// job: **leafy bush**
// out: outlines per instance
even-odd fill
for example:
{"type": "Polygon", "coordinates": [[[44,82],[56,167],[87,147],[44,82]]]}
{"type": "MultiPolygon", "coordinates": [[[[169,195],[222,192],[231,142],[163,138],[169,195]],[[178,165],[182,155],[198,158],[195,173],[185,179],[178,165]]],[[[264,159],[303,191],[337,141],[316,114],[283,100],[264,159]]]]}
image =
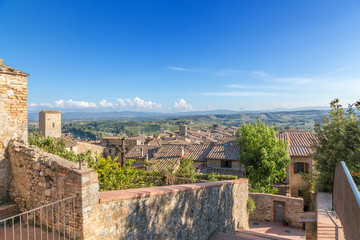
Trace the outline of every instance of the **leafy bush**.
{"type": "Polygon", "coordinates": [[[254,212],[256,208],[256,205],[253,199],[249,196],[247,202],[247,212],[250,214],[254,212]]]}
{"type": "Polygon", "coordinates": [[[213,181],[221,181],[230,180],[234,180],[238,179],[238,177],[233,175],[220,175],[216,173],[211,173],[207,174],[197,174],[195,175],[196,179],[203,180],[207,180],[212,182],[213,181]]]}
{"type": "Polygon", "coordinates": [[[289,165],[290,161],[287,150],[287,143],[282,140],[277,139],[274,127],[266,125],[259,120],[256,123],[247,125],[243,124],[236,134],[238,139],[239,149],[240,147],[239,161],[248,173],[249,182],[251,185],[253,191],[268,193],[273,193],[277,191],[272,185],[275,184],[285,179],[286,175],[286,167],[289,165]]]}
{"type": "Polygon", "coordinates": [[[180,177],[184,177],[188,178],[192,181],[195,181],[195,168],[193,165],[193,159],[189,158],[185,158],[181,159],[180,167],[176,173],[176,175],[180,177]]]}
{"type": "MultiPolygon", "coordinates": [[[[315,181],[316,189],[319,191],[332,192],[333,188],[333,175],[336,164],[340,161],[344,161],[349,169],[355,173],[360,171],[360,117],[356,112],[355,106],[360,111],[360,101],[354,104],[350,104],[346,110],[339,102],[339,99],[335,99],[330,104],[329,116],[324,116],[321,122],[316,122],[314,128],[318,138],[318,142],[314,142],[314,152],[312,156],[315,161],[316,176],[315,181]]],[[[359,185],[360,183],[359,178],[355,176],[354,180],[359,185]]]]}

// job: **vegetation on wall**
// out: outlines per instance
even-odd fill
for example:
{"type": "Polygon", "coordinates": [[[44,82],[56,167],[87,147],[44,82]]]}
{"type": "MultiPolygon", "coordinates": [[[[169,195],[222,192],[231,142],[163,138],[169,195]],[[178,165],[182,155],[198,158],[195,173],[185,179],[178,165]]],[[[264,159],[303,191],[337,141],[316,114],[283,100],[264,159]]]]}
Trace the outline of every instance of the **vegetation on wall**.
{"type": "Polygon", "coordinates": [[[355,107],[360,108],[360,102],[349,105],[346,111],[339,102],[339,99],[335,99],[330,104],[331,109],[328,116],[324,116],[321,122],[316,122],[314,129],[318,137],[318,142],[314,144],[314,153],[312,156],[315,161],[315,168],[317,172],[316,179],[316,190],[321,191],[332,192],[333,184],[333,176],[336,163],[344,161],[351,172],[354,180],[359,187],[360,183],[360,176],[356,173],[360,173],[360,119],[355,111],[355,107]]]}
{"type": "MultiPolygon", "coordinates": [[[[124,166],[117,162],[117,158],[104,158],[103,156],[91,157],[91,151],[79,154],[65,150],[65,141],[47,137],[42,137],[39,133],[29,134],[29,144],[34,145],[48,152],[59,156],[70,161],[75,162],[81,161],[87,163],[89,167],[95,170],[98,174],[100,191],[115,190],[146,187],[171,185],[176,184],[182,184],[194,182],[213,181],[230,180],[237,179],[236,176],[212,174],[195,174],[195,169],[193,166],[193,160],[189,158],[182,159],[180,166],[177,172],[173,173],[171,170],[157,171],[146,171],[142,169],[138,169],[131,166],[135,160],[128,160],[124,166]]],[[[149,168],[153,167],[149,164],[145,163],[149,168]]]]}
{"type": "Polygon", "coordinates": [[[247,210],[248,214],[251,214],[255,211],[256,207],[255,201],[249,196],[247,202],[247,210]]]}
{"type": "Polygon", "coordinates": [[[247,173],[251,187],[250,191],[256,192],[273,193],[277,193],[277,188],[272,187],[272,185],[284,180],[286,176],[286,167],[290,162],[287,150],[287,143],[282,140],[278,140],[273,126],[267,126],[259,120],[256,123],[247,125],[243,124],[237,133],[238,142],[240,149],[239,161],[244,167],[247,173]]]}

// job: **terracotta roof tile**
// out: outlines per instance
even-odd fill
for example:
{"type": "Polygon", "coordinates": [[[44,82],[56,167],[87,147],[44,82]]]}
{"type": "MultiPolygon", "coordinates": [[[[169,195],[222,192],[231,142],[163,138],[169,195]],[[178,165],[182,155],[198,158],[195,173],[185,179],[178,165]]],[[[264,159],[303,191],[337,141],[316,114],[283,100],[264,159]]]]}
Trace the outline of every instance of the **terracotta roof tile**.
{"type": "Polygon", "coordinates": [[[145,159],[146,157],[147,154],[150,159],[157,150],[158,152],[159,146],[160,145],[136,145],[126,154],[126,158],[129,159],[145,159]]]}
{"type": "Polygon", "coordinates": [[[2,59],[0,59],[0,73],[11,74],[15,75],[30,76],[30,75],[19,70],[13,68],[9,66],[2,63],[2,59]]]}
{"type": "Polygon", "coordinates": [[[238,160],[239,158],[239,147],[236,141],[226,141],[228,142],[224,142],[216,144],[215,145],[211,150],[207,156],[208,159],[212,159],[231,160],[238,160]]]}
{"type": "Polygon", "coordinates": [[[289,146],[289,152],[290,156],[308,156],[312,153],[312,149],[311,148],[314,142],[317,142],[317,139],[316,134],[312,133],[304,132],[285,132],[277,135],[278,139],[281,139],[288,142],[289,146]]]}

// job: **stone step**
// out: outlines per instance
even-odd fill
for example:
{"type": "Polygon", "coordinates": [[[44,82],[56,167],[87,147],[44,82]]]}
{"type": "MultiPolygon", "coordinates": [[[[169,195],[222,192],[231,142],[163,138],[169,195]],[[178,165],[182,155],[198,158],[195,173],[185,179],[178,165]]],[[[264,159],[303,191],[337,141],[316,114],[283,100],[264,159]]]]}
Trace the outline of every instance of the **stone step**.
{"type": "Polygon", "coordinates": [[[17,205],[15,204],[3,204],[5,205],[0,205],[0,220],[3,219],[4,219],[12,215],[15,215],[18,211],[17,205]]]}

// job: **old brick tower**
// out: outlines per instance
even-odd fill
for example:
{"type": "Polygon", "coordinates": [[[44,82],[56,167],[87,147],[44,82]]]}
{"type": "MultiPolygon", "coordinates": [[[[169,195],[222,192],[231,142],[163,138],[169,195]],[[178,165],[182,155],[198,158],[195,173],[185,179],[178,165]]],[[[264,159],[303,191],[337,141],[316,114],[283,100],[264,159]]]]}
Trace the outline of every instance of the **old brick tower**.
{"type": "Polygon", "coordinates": [[[61,114],[59,111],[51,110],[44,110],[39,113],[39,129],[41,134],[46,137],[49,136],[49,137],[60,138],[61,136],[61,114]]]}
{"type": "Polygon", "coordinates": [[[0,59],[0,201],[6,196],[8,189],[10,178],[10,163],[5,153],[10,140],[16,138],[20,138],[26,141],[28,136],[27,115],[27,77],[30,75],[10,67],[4,64],[2,59],[0,59]]]}

